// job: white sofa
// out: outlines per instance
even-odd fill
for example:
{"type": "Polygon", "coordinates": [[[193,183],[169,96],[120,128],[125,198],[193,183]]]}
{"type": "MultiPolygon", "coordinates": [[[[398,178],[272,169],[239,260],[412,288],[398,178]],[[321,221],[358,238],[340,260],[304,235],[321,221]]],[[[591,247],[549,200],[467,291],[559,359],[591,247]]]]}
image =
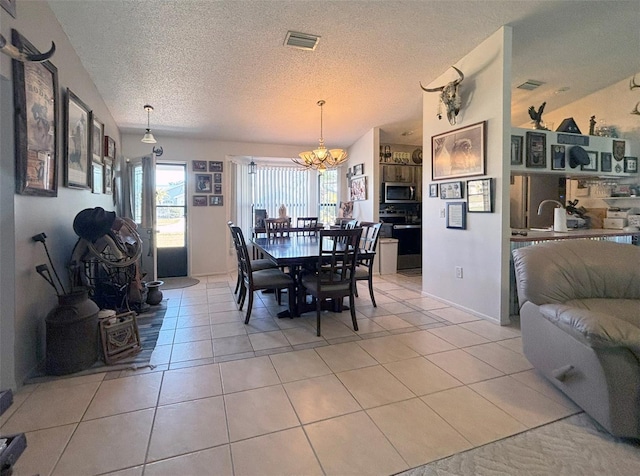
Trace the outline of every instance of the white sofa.
{"type": "Polygon", "coordinates": [[[612,434],[621,437],[640,438],[640,246],[602,241],[570,239],[542,243],[512,251],[516,276],[524,353],[534,367],[612,434]]]}

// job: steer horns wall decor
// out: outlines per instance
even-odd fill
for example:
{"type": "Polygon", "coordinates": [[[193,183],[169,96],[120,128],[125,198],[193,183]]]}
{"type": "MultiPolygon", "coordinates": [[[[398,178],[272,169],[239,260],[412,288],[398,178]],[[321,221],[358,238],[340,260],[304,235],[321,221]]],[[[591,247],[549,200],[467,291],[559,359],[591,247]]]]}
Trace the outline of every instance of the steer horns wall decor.
{"type": "Polygon", "coordinates": [[[53,41],[49,51],[45,53],[33,53],[24,50],[20,50],[6,41],[6,39],[0,33],[0,51],[17,60],[23,62],[42,62],[47,60],[52,57],[55,52],[56,47],[53,41]]]}
{"type": "Polygon", "coordinates": [[[427,92],[440,92],[440,103],[437,115],[439,119],[442,119],[441,106],[445,105],[447,117],[451,125],[456,125],[456,117],[460,110],[462,102],[459,93],[459,86],[464,78],[464,74],[459,69],[454,66],[451,67],[459,74],[459,78],[446,84],[446,85],[436,88],[424,88],[420,82],[420,87],[427,92]]]}

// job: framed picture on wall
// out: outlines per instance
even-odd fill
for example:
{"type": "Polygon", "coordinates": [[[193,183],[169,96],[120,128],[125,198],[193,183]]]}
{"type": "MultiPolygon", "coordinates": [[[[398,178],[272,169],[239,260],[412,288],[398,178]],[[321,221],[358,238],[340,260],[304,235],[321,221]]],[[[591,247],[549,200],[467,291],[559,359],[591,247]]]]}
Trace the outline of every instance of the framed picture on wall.
{"type": "Polygon", "coordinates": [[[104,194],[112,194],[113,188],[112,190],[113,176],[113,159],[106,157],[104,159],[104,194]]]}
{"type": "Polygon", "coordinates": [[[463,198],[463,181],[458,181],[454,182],[440,183],[440,198],[444,200],[453,199],[459,199],[463,198]]]}
{"type": "Polygon", "coordinates": [[[207,170],[207,162],[202,160],[193,160],[192,163],[192,170],[195,171],[199,171],[206,172],[207,170]]]}
{"type": "Polygon", "coordinates": [[[438,197],[438,188],[439,188],[437,183],[433,183],[429,184],[429,197],[433,198],[438,197]]]}
{"type": "Polygon", "coordinates": [[[219,195],[210,195],[209,198],[209,205],[212,206],[223,206],[223,196],[219,195]]]}
{"type": "Polygon", "coordinates": [[[212,193],[212,174],[195,174],[196,185],[195,188],[198,193],[212,193]]]}
{"type": "Polygon", "coordinates": [[[468,212],[478,212],[489,213],[493,212],[494,193],[493,190],[493,179],[488,178],[486,179],[471,180],[467,181],[467,194],[468,212]]]}
{"type": "Polygon", "coordinates": [[[221,161],[210,161],[208,162],[209,168],[208,172],[223,172],[223,162],[221,161]]]}
{"type": "Polygon", "coordinates": [[[90,157],[91,153],[91,127],[92,121],[91,112],[86,104],[67,87],[66,101],[65,122],[65,185],[72,188],[78,188],[89,189],[92,170],[89,168],[92,161],[90,157]]]}
{"type": "Polygon", "coordinates": [[[432,137],[432,180],[438,180],[479,175],[485,175],[485,153],[486,121],[437,135],[432,137]]]}
{"type": "Polygon", "coordinates": [[[106,136],[104,136],[104,157],[108,157],[114,160],[115,160],[116,150],[116,145],[115,141],[112,137],[106,136]]]}
{"type": "Polygon", "coordinates": [[[523,136],[515,135],[511,135],[511,162],[510,160],[511,165],[522,165],[523,161],[523,136]]]}
{"type": "Polygon", "coordinates": [[[539,132],[526,132],[526,167],[535,168],[546,168],[547,161],[546,154],[546,134],[539,132]]]}
{"type": "Polygon", "coordinates": [[[350,201],[360,201],[367,200],[367,183],[366,176],[362,176],[358,177],[351,178],[350,188],[349,186],[350,201]]]}
{"type": "MultiPolygon", "coordinates": [[[[59,96],[57,68],[49,61],[41,62],[20,62],[13,59],[13,75],[14,103],[17,113],[15,117],[15,171],[16,193],[26,195],[57,197],[58,150],[59,96]]],[[[16,30],[12,30],[12,43],[19,49],[35,53],[39,52],[34,46],[16,30]]]]}
{"type": "Polygon", "coordinates": [[[601,171],[604,172],[612,172],[612,153],[608,152],[602,152],[601,155],[601,171]]]}
{"type": "Polygon", "coordinates": [[[552,157],[551,166],[552,170],[564,170],[566,163],[566,147],[563,145],[551,145],[551,153],[552,157]]]}
{"type": "Polygon", "coordinates": [[[92,135],[92,157],[94,162],[101,164],[103,163],[104,149],[103,151],[104,129],[104,124],[93,114],[92,135]]]}
{"type": "Polygon", "coordinates": [[[624,172],[627,173],[637,173],[638,171],[638,158],[636,157],[625,157],[624,160],[624,172]]]}
{"type": "Polygon", "coordinates": [[[596,151],[586,151],[587,154],[589,158],[589,163],[585,165],[581,165],[581,170],[586,171],[598,171],[598,152],[596,151]]]}
{"type": "Polygon", "coordinates": [[[103,192],[104,179],[103,172],[103,164],[92,163],[92,193],[99,194],[103,192]]]}
{"type": "Polygon", "coordinates": [[[207,196],[205,195],[194,195],[193,198],[193,206],[207,206],[207,196]]]}
{"type": "Polygon", "coordinates": [[[451,202],[447,203],[446,216],[446,227],[452,229],[466,229],[466,202],[451,202]]]}

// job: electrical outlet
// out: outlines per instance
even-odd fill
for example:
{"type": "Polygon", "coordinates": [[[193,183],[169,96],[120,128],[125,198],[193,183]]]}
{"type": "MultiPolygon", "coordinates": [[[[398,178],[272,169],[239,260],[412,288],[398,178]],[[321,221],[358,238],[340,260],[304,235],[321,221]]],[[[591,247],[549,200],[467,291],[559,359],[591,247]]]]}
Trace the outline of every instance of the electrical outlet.
{"type": "Polygon", "coordinates": [[[440,211],[440,218],[445,218],[445,208],[441,208],[440,211]]]}
{"type": "Polygon", "coordinates": [[[463,277],[463,268],[458,266],[456,267],[455,268],[455,274],[456,278],[462,279],[463,277]]]}

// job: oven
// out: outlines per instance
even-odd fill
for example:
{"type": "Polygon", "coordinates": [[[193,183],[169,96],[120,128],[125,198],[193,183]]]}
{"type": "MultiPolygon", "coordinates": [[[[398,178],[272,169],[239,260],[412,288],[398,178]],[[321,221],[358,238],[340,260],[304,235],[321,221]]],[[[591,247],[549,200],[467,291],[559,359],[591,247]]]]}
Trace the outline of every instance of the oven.
{"type": "Polygon", "coordinates": [[[421,224],[394,224],[392,227],[392,238],[398,239],[398,253],[397,268],[401,269],[422,268],[422,263],[421,258],[422,242],[421,224]]]}
{"type": "Polygon", "coordinates": [[[405,211],[381,211],[379,216],[383,223],[380,236],[390,237],[398,239],[398,250],[397,269],[403,269],[422,268],[421,252],[422,248],[422,241],[421,224],[412,223],[408,223],[407,214],[405,211]]]}

